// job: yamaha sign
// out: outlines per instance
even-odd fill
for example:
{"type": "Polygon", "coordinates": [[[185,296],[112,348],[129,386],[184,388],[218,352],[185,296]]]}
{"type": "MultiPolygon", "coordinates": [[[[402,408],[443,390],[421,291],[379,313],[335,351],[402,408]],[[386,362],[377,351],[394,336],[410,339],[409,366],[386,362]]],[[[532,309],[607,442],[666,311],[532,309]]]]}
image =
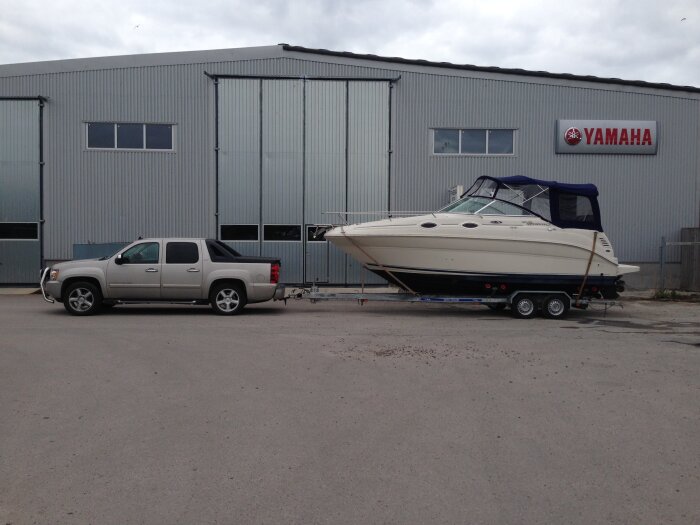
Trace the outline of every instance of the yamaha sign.
{"type": "Polygon", "coordinates": [[[656,121],[628,121],[606,120],[557,120],[556,153],[573,154],[640,154],[653,155],[657,154],[658,138],[656,121]]]}

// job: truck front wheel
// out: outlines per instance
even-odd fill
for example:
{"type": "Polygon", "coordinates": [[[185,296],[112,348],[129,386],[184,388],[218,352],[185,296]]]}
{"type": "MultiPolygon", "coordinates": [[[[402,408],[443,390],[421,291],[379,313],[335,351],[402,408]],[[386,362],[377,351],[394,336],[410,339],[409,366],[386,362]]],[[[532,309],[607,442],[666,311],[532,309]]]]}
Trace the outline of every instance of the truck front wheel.
{"type": "Polygon", "coordinates": [[[92,315],[98,312],[101,306],[102,300],[102,296],[100,290],[93,284],[89,282],[75,282],[68,285],[65,291],[65,296],[63,300],[64,307],[71,315],[82,316],[92,315]]]}
{"type": "Polygon", "coordinates": [[[240,313],[246,304],[246,298],[244,290],[239,284],[229,283],[223,283],[214,286],[210,293],[209,300],[212,308],[217,315],[235,315],[240,313]]]}

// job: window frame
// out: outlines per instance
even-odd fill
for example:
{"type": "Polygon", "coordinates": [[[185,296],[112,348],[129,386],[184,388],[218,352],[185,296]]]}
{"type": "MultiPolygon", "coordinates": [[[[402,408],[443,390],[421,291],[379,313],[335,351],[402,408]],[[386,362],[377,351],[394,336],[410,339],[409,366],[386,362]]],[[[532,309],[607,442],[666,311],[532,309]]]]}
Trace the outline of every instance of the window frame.
{"type": "Polygon", "coordinates": [[[157,241],[144,240],[144,241],[133,244],[125,249],[119,253],[119,258],[122,259],[122,265],[133,265],[137,264],[150,265],[160,265],[163,257],[163,251],[161,248],[161,242],[157,241]],[[158,258],[156,262],[141,261],[135,262],[128,260],[124,263],[123,259],[126,253],[135,248],[142,245],[151,245],[154,244],[158,246],[158,258]]]}
{"type": "Polygon", "coordinates": [[[259,224],[247,223],[229,223],[225,224],[219,224],[219,240],[223,242],[232,242],[257,243],[261,241],[261,230],[259,224]],[[223,228],[227,226],[241,226],[256,227],[256,238],[254,239],[241,240],[231,239],[223,239],[223,228]]]}
{"type": "Polygon", "coordinates": [[[164,260],[163,264],[168,265],[195,265],[200,263],[202,258],[201,256],[199,243],[195,241],[177,240],[167,241],[165,244],[165,253],[164,260]],[[196,261],[186,262],[169,262],[168,259],[169,255],[168,250],[172,245],[190,245],[194,246],[197,257],[196,261]]]}
{"type": "Polygon", "coordinates": [[[41,241],[41,232],[40,223],[33,221],[0,221],[0,225],[6,225],[10,224],[17,225],[34,225],[36,229],[36,237],[32,238],[23,237],[19,238],[15,237],[0,237],[0,242],[11,242],[18,241],[22,242],[33,241],[41,241]]]}
{"type": "Polygon", "coordinates": [[[177,124],[169,122],[154,122],[150,121],[144,122],[122,121],[99,121],[95,120],[89,121],[83,121],[84,129],[84,151],[91,151],[131,152],[142,152],[155,153],[159,152],[168,153],[176,153],[177,124]],[[140,125],[142,128],[142,138],[143,148],[118,148],[118,126],[123,124],[140,125]],[[89,124],[111,124],[113,128],[113,139],[114,147],[109,148],[99,147],[89,147],[89,124]],[[171,149],[147,148],[146,126],[153,125],[170,126],[171,134],[171,149]]]}
{"type": "Polygon", "coordinates": [[[490,127],[486,128],[476,127],[463,127],[459,128],[453,127],[431,127],[429,135],[430,143],[430,156],[435,157],[518,157],[517,146],[517,139],[519,128],[512,127],[490,127]],[[435,132],[439,130],[453,130],[458,132],[458,153],[440,153],[435,151],[435,132]],[[489,131],[512,131],[512,139],[513,153],[489,153],[489,131]],[[483,131],[485,135],[485,143],[486,153],[462,153],[462,131],[483,131]]]}
{"type": "Polygon", "coordinates": [[[262,242],[283,242],[285,243],[298,242],[300,243],[304,241],[304,234],[305,230],[303,225],[294,223],[267,223],[262,225],[262,242]],[[276,227],[274,226],[292,227],[290,226],[299,227],[299,239],[280,239],[276,240],[266,239],[265,230],[266,227],[276,227]]]}

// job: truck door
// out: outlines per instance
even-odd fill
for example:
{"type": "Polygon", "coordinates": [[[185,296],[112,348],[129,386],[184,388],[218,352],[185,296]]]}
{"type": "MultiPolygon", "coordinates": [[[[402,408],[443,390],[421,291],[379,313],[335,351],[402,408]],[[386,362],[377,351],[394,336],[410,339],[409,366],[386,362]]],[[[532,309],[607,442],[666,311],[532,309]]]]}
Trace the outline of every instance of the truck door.
{"type": "Polygon", "coordinates": [[[202,258],[200,254],[200,243],[193,241],[167,241],[165,249],[165,261],[162,267],[162,279],[161,298],[166,299],[192,300],[202,298],[202,258]]]}
{"type": "Polygon", "coordinates": [[[120,265],[116,263],[117,257],[111,259],[108,265],[106,278],[108,291],[108,298],[142,300],[159,299],[161,294],[161,284],[160,261],[161,251],[159,242],[147,241],[131,246],[119,256],[120,265]]]}

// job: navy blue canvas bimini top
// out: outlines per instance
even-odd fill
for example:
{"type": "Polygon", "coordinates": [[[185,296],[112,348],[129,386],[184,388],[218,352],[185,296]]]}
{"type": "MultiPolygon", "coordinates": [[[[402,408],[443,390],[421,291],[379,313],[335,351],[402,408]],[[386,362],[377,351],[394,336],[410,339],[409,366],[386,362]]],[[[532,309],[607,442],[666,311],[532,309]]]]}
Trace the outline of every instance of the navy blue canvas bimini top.
{"type": "Polygon", "coordinates": [[[599,194],[597,187],[592,184],[572,184],[534,179],[524,176],[495,177],[481,176],[464,195],[494,198],[514,204],[531,212],[559,227],[603,231],[597,198],[599,194]]]}

